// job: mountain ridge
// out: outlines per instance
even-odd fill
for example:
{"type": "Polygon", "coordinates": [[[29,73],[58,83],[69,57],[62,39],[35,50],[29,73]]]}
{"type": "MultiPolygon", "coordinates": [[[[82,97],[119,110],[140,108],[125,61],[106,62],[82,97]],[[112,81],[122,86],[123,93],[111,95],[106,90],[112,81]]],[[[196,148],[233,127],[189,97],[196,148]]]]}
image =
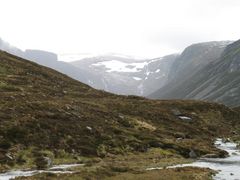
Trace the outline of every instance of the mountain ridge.
{"type": "MultiPolygon", "coordinates": [[[[172,99],[170,98],[177,99],[199,99],[219,102],[231,106],[239,106],[238,89],[237,85],[239,82],[238,74],[239,70],[238,64],[239,58],[239,41],[235,41],[237,42],[232,43],[226,47],[219,58],[203,67],[190,77],[186,80],[176,86],[175,85],[175,89],[169,90],[166,94],[163,90],[159,90],[158,97],[163,98],[172,99]]],[[[153,93],[152,97],[155,95],[153,93]]]]}

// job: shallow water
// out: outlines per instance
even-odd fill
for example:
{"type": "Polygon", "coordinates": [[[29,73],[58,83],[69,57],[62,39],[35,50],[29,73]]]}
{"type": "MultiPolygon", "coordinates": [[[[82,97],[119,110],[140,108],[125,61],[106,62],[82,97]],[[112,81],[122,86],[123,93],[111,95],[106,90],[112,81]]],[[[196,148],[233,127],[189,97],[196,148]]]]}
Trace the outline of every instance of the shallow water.
{"type": "MultiPolygon", "coordinates": [[[[218,171],[218,172],[213,178],[213,179],[218,180],[240,180],[240,153],[238,149],[237,148],[235,143],[231,142],[224,143],[221,139],[217,139],[215,143],[216,147],[223,150],[227,151],[229,153],[229,157],[223,158],[203,158],[197,161],[190,164],[183,164],[172,166],[166,167],[168,168],[187,167],[191,166],[192,167],[198,167],[209,168],[218,171]]],[[[146,170],[163,169],[161,168],[149,168],[146,170]]]]}
{"type": "MultiPolygon", "coordinates": [[[[216,147],[223,150],[227,151],[229,153],[229,157],[223,158],[204,158],[190,164],[183,164],[172,166],[166,167],[168,168],[187,167],[191,166],[192,167],[200,167],[209,168],[218,171],[218,173],[213,178],[216,180],[240,180],[240,152],[237,148],[235,143],[231,142],[224,143],[221,139],[217,139],[215,143],[216,147]]],[[[0,174],[0,180],[8,180],[12,178],[23,176],[33,176],[33,175],[45,172],[58,173],[71,173],[73,172],[66,169],[78,166],[82,166],[84,164],[64,164],[62,165],[58,165],[51,168],[47,170],[15,170],[0,174]]],[[[146,170],[162,169],[162,167],[158,168],[149,168],[146,170]]]]}
{"type": "Polygon", "coordinates": [[[0,180],[8,180],[12,178],[23,176],[32,176],[41,173],[48,173],[46,172],[55,173],[72,173],[72,171],[69,171],[66,169],[78,166],[82,166],[84,164],[63,164],[61,165],[57,165],[52,167],[47,170],[17,170],[9,171],[5,173],[0,174],[0,180]]]}

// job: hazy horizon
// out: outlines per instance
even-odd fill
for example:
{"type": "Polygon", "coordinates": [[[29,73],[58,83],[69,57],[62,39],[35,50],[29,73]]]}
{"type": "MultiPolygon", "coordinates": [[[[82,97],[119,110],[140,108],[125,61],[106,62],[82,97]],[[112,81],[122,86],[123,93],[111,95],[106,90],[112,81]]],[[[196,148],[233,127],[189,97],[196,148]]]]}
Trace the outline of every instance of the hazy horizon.
{"type": "Polygon", "coordinates": [[[1,2],[2,9],[0,13],[1,21],[0,37],[11,44],[23,50],[28,49],[38,49],[53,52],[59,55],[61,61],[65,57],[78,56],[85,57],[115,53],[141,58],[152,58],[161,57],[170,54],[182,52],[184,48],[192,44],[211,41],[236,40],[240,38],[240,25],[235,21],[235,17],[240,17],[240,2],[235,0],[206,0],[196,1],[186,0],[180,1],[172,0],[168,1],[150,0],[133,0],[129,1],[125,0],[118,1],[104,0],[100,1],[94,0],[85,1],[61,0],[54,0],[50,1],[44,0],[40,1],[22,0],[24,1],[10,0],[1,2]]]}

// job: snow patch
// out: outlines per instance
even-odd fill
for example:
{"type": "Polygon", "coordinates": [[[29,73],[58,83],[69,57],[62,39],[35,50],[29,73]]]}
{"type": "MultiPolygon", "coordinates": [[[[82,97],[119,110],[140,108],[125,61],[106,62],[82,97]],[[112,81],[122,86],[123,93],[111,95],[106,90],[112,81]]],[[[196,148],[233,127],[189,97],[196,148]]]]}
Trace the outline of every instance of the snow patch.
{"type": "Polygon", "coordinates": [[[134,77],[132,78],[138,81],[142,80],[143,79],[138,77],[134,77]]]}
{"type": "Polygon", "coordinates": [[[122,62],[117,60],[112,60],[110,61],[104,61],[93,64],[91,65],[96,66],[105,66],[107,69],[106,73],[107,72],[134,72],[138,72],[142,70],[148,63],[146,62],[129,63],[122,62]]]}

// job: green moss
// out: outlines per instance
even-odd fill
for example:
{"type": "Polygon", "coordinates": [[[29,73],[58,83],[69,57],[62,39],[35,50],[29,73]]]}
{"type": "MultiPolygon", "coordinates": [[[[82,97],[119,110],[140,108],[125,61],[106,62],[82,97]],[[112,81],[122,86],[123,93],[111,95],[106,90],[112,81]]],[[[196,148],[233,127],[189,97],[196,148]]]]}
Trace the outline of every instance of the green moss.
{"type": "Polygon", "coordinates": [[[0,67],[0,74],[4,75],[8,72],[7,71],[5,67],[0,67]]]}
{"type": "Polygon", "coordinates": [[[0,82],[0,91],[17,91],[21,90],[17,87],[13,85],[8,84],[4,82],[0,82]]]}

